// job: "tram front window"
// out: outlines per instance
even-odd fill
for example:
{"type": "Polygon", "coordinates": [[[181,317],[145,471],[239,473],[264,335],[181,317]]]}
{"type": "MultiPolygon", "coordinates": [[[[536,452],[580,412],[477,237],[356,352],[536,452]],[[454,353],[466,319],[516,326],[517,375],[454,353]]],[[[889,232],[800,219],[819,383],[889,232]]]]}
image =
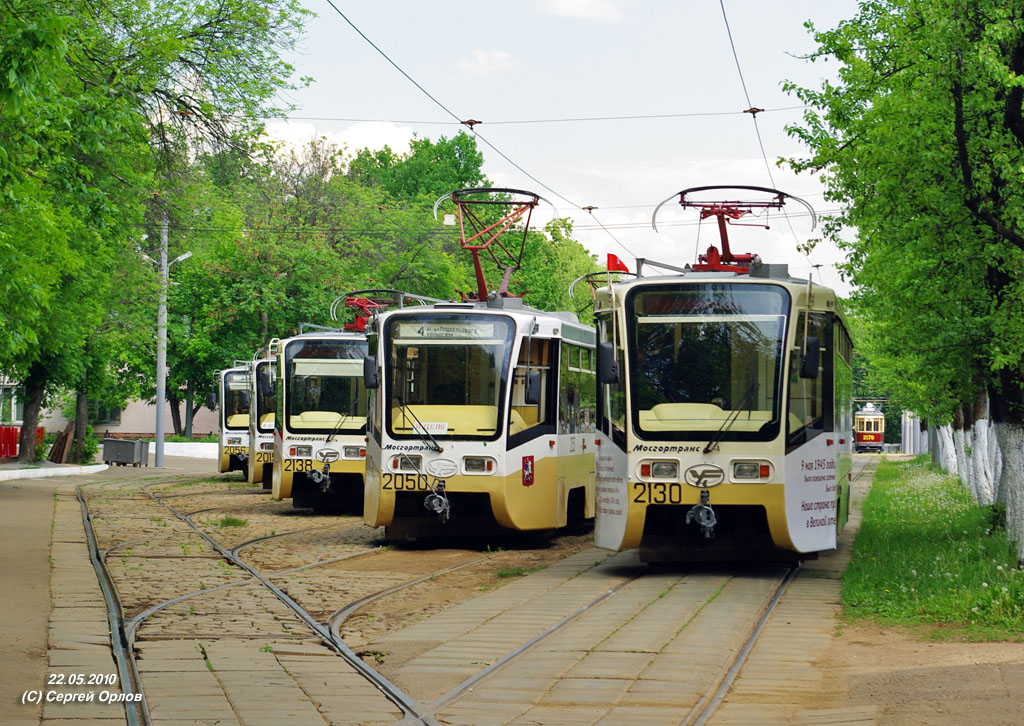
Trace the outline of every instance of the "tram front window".
{"type": "Polygon", "coordinates": [[[224,399],[223,406],[225,427],[229,429],[247,429],[249,424],[250,400],[249,393],[249,375],[244,372],[229,372],[224,375],[224,399]]]}
{"type": "Polygon", "coordinates": [[[363,380],[363,363],[367,350],[367,343],[363,340],[299,340],[288,344],[286,351],[286,373],[287,427],[289,431],[299,433],[322,433],[357,434],[365,432],[367,398],[363,380]]]}
{"type": "Polygon", "coordinates": [[[513,328],[510,319],[496,316],[438,315],[419,315],[390,319],[386,328],[386,378],[389,382],[389,403],[386,410],[388,432],[397,438],[422,436],[495,439],[499,433],[504,389],[507,380],[513,328]]]}
{"type": "Polygon", "coordinates": [[[781,366],[789,297],[783,288],[770,285],[738,285],[725,282],[639,288],[628,297],[629,321],[630,388],[634,427],[640,435],[649,439],[690,440],[773,440],[779,433],[781,402],[781,366]]]}

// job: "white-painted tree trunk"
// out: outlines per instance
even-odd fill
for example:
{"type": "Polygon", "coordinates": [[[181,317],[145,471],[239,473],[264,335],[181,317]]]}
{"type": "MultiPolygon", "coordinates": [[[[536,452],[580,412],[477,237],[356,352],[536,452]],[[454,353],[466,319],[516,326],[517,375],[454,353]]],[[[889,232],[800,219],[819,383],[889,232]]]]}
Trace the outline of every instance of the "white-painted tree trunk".
{"type": "Polygon", "coordinates": [[[968,429],[953,429],[953,437],[956,459],[956,466],[952,473],[956,473],[961,479],[970,491],[974,494],[968,451],[971,451],[970,444],[970,433],[968,429]]]}
{"type": "Polygon", "coordinates": [[[944,425],[939,428],[938,433],[939,457],[939,466],[944,470],[951,473],[956,473],[957,458],[956,455],[956,448],[953,437],[953,428],[949,425],[944,425]]]}
{"type": "Polygon", "coordinates": [[[991,426],[988,419],[977,419],[971,427],[970,440],[971,451],[967,458],[967,463],[971,478],[970,482],[971,490],[980,506],[988,506],[995,502],[997,475],[995,471],[997,455],[992,448],[997,446],[994,440],[990,441],[991,426]]]}
{"type": "Polygon", "coordinates": [[[997,500],[1006,506],[1007,532],[1015,542],[1018,560],[1024,560],[1024,426],[1012,424],[996,424],[994,435],[1002,455],[1002,464],[1000,474],[997,500]]]}

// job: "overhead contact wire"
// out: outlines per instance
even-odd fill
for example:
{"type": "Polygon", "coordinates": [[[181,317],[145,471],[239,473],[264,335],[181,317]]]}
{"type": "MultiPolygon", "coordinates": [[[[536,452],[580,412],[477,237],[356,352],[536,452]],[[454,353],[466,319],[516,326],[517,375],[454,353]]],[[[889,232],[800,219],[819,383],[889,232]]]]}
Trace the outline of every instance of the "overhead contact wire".
{"type": "MultiPolygon", "coordinates": [[[[727,35],[737,71],[748,109],[751,114],[758,143],[761,153],[772,188],[777,188],[771,169],[757,120],[757,114],[761,110],[756,110],[751,101],[732,34],[725,6],[724,0],[719,0],[727,35]]],[[[798,248],[800,243],[789,214],[783,208],[782,211],[798,248]]],[[[803,253],[810,265],[810,259],[806,252],[803,253]]]]}
{"type": "MultiPolygon", "coordinates": [[[[560,193],[527,171],[474,129],[474,125],[463,120],[435,97],[416,81],[358,28],[331,0],[326,0],[329,6],[364,40],[419,90],[440,108],[460,124],[467,126],[476,137],[493,151],[532,181],[578,210],[583,211],[583,207],[579,204],[560,193]]],[[[605,228],[606,233],[630,254],[634,254],[605,228]]]]}

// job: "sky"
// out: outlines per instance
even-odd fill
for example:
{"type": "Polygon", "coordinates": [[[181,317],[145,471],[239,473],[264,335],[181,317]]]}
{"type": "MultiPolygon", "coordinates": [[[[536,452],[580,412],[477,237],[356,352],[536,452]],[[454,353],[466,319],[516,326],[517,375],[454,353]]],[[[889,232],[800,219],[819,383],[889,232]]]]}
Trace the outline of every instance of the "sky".
{"type": "MultiPolygon", "coordinates": [[[[787,135],[784,126],[801,121],[800,100],[782,91],[783,80],[814,89],[837,72],[836,63],[803,59],[815,47],[805,21],[823,31],[856,14],[856,0],[524,0],[509,2],[434,3],[421,0],[302,0],[317,17],[309,19],[297,53],[287,56],[299,75],[313,78],[312,84],[285,96],[295,107],[287,122],[268,122],[268,135],[293,144],[320,135],[352,151],[365,147],[407,151],[409,139],[450,137],[467,128],[457,121],[472,119],[490,184],[533,191],[552,203],[535,211],[534,220],[542,224],[556,214],[574,219],[574,236],[603,262],[607,253],[615,253],[634,271],[637,256],[682,266],[718,238],[713,219],[699,225],[696,213],[669,202],[658,212],[658,233],[650,225],[656,206],[686,187],[736,184],[773,187],[805,200],[820,213],[831,208],[816,177],[776,166],[777,158],[808,156],[808,149],[787,135]],[[743,110],[752,107],[766,109],[754,118],[743,110]]],[[[765,227],[732,227],[730,237],[733,252],[756,252],[765,262],[789,264],[792,275],[813,278],[846,296],[851,289],[833,267],[842,255],[831,242],[822,241],[808,258],[796,245],[819,235],[799,206],[791,203],[789,220],[776,216],[765,227]]]]}

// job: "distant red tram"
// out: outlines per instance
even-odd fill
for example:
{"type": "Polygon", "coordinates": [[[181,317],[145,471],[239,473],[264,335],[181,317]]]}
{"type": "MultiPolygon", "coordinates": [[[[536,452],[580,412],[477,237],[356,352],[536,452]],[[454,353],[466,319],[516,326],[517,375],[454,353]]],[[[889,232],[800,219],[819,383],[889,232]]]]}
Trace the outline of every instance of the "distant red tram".
{"type": "Polygon", "coordinates": [[[854,414],[854,435],[855,441],[854,448],[855,452],[866,452],[870,451],[883,452],[885,421],[884,413],[869,402],[861,409],[854,414]]]}

